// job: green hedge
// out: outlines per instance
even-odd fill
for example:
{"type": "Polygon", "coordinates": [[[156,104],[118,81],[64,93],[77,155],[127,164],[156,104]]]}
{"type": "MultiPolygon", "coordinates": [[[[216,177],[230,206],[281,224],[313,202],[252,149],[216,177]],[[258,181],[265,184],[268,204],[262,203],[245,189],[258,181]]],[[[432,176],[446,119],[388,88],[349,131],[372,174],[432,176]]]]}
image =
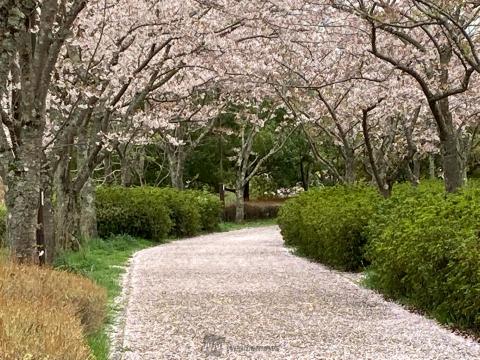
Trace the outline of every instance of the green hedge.
{"type": "Polygon", "coordinates": [[[191,190],[185,193],[190,197],[193,202],[200,213],[200,226],[203,231],[212,231],[217,229],[219,224],[222,208],[221,202],[220,202],[218,197],[211,194],[205,191],[199,191],[191,190]]]}
{"type": "Polygon", "coordinates": [[[357,185],[352,187],[340,186],[322,188],[308,191],[289,201],[280,209],[279,222],[286,244],[296,247],[299,253],[337,269],[351,271],[358,270],[365,265],[363,251],[366,239],[363,233],[380,200],[378,193],[374,188],[363,185],[357,185]]]}
{"type": "Polygon", "coordinates": [[[169,215],[172,222],[172,227],[169,233],[170,235],[178,237],[189,236],[195,235],[201,231],[201,225],[200,210],[196,203],[191,200],[192,195],[187,192],[178,191],[177,189],[168,188],[141,187],[131,189],[137,196],[141,197],[146,196],[156,202],[165,204],[169,209],[169,215]]]}
{"type": "Polygon", "coordinates": [[[415,189],[407,185],[396,186],[393,196],[382,204],[368,226],[369,244],[366,255],[371,262],[367,280],[370,286],[384,293],[387,297],[394,298],[428,312],[442,322],[480,330],[480,186],[470,186],[457,194],[444,194],[442,182],[428,182],[415,189]]]}
{"type": "Polygon", "coordinates": [[[376,195],[375,190],[364,186],[324,188],[307,192],[287,202],[280,212],[279,222],[286,244],[294,246],[303,254],[333,267],[344,270],[358,269],[364,264],[368,264],[366,281],[369,286],[392,298],[426,312],[443,322],[480,332],[480,184],[472,182],[463,190],[455,194],[445,194],[443,182],[438,181],[425,181],[415,189],[409,184],[396,185],[391,198],[385,200],[376,195]]]}
{"type": "Polygon", "coordinates": [[[172,221],[170,218],[170,210],[164,201],[158,201],[149,195],[149,189],[143,188],[133,189],[118,187],[102,187],[97,189],[96,196],[97,224],[98,232],[101,237],[107,237],[111,235],[122,234],[126,234],[156,241],[160,241],[166,237],[170,232],[172,227],[172,221]]]}
{"type": "Polygon", "coordinates": [[[97,223],[99,235],[104,238],[114,234],[125,234],[160,241],[168,236],[178,237],[195,235],[204,230],[212,230],[218,226],[220,217],[220,201],[213,195],[198,191],[180,191],[169,188],[141,187],[132,188],[114,187],[99,187],[97,191],[96,205],[97,209],[97,223]]]}

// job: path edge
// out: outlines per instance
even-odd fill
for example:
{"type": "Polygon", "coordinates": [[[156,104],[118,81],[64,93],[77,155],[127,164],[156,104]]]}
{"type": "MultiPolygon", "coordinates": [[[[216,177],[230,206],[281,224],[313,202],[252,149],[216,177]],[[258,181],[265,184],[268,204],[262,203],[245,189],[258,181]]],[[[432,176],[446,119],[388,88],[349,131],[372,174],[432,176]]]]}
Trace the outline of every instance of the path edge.
{"type": "Polygon", "coordinates": [[[125,331],[127,320],[128,305],[130,298],[132,275],[134,271],[135,259],[138,253],[138,250],[128,260],[124,267],[126,270],[121,276],[119,283],[121,287],[121,292],[113,301],[113,321],[108,327],[108,333],[110,345],[108,359],[113,360],[122,360],[125,352],[124,345],[125,331]]]}

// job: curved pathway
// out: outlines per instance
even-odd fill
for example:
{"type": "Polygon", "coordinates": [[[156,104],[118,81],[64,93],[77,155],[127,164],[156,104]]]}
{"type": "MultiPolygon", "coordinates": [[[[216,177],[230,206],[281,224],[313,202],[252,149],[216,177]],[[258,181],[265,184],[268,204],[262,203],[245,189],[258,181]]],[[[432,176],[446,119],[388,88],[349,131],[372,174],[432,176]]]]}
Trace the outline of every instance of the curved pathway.
{"type": "Polygon", "coordinates": [[[291,254],[283,246],[278,227],[272,226],[209,235],[178,241],[138,252],[134,257],[124,281],[124,310],[114,336],[112,359],[158,360],[163,359],[330,359],[348,360],[378,359],[407,360],[448,359],[457,360],[480,359],[480,345],[476,342],[456,335],[419,315],[413,314],[392,303],[384,301],[380,296],[355,284],[358,276],[335,272],[291,254]]]}

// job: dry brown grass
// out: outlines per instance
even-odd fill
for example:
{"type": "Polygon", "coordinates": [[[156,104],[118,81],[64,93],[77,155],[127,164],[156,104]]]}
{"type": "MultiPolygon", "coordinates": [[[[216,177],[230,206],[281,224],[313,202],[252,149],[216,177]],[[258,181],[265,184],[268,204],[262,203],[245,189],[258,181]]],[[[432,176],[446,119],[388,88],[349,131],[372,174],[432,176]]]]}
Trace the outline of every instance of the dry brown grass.
{"type": "Polygon", "coordinates": [[[0,300],[0,359],[5,360],[43,359],[56,360],[82,360],[91,359],[90,351],[85,342],[79,319],[74,316],[72,309],[68,307],[51,309],[49,301],[8,301],[0,300]]]}
{"type": "Polygon", "coordinates": [[[91,358],[90,351],[85,343],[84,336],[93,332],[101,327],[104,321],[106,308],[106,294],[104,290],[87,279],[80,276],[64,272],[43,268],[0,263],[0,360],[19,359],[82,360],[91,358]]]}

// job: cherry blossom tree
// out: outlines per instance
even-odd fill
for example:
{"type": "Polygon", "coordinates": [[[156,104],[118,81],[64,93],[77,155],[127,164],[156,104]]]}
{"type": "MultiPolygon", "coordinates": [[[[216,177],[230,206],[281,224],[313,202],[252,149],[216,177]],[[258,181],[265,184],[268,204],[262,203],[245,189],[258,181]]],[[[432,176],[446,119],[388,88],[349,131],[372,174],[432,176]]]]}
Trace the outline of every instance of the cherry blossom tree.
{"type": "Polygon", "coordinates": [[[478,72],[480,72],[480,55],[479,51],[480,41],[480,34],[479,30],[480,22],[480,5],[474,1],[417,0],[412,3],[416,10],[415,14],[418,20],[422,19],[426,23],[431,23],[441,27],[458,55],[478,72]]]}
{"type": "MultiPolygon", "coordinates": [[[[256,69],[256,61],[246,60],[253,53],[266,30],[262,28],[259,35],[253,22],[257,20],[258,4],[251,2],[247,12],[235,2],[229,1],[223,3],[190,1],[153,3],[146,0],[133,3],[126,0],[112,2],[99,0],[89,2],[83,14],[73,26],[74,35],[63,49],[62,56],[56,67],[58,80],[52,93],[50,110],[52,126],[46,146],[49,155],[45,166],[51,175],[58,206],[55,210],[56,244],[63,248],[76,244],[74,240],[90,234],[83,234],[78,223],[86,219],[93,223],[94,217],[89,215],[93,196],[91,176],[95,168],[114,149],[128,149],[127,144],[139,141],[145,133],[138,128],[138,113],[148,113],[146,120],[155,118],[148,108],[155,98],[166,99],[173,94],[179,95],[175,101],[171,100],[154,109],[161,116],[168,116],[168,109],[174,102],[178,102],[173,108],[180,108],[182,100],[192,90],[215,76],[230,77],[227,70],[242,69],[244,64],[249,64],[248,69],[256,69]]],[[[174,175],[179,173],[183,160],[177,162],[180,166],[173,166],[179,156],[170,156],[174,175]]],[[[178,144],[183,144],[182,134],[185,122],[176,128],[178,144]]],[[[157,136],[166,138],[169,130],[164,128],[157,136]]],[[[148,131],[149,125],[143,124],[148,131]]],[[[83,226],[87,229],[94,226],[83,226]]]]}
{"type": "Polygon", "coordinates": [[[215,43],[223,31],[210,12],[213,6],[194,1],[153,3],[149,1],[79,1],[61,2],[53,1],[25,2],[23,7],[14,6],[11,10],[2,4],[2,15],[7,12],[7,25],[13,37],[2,43],[12,47],[6,55],[7,67],[2,67],[2,115],[4,133],[2,147],[3,162],[8,186],[7,205],[9,212],[8,232],[14,255],[21,261],[35,262],[38,254],[36,245],[37,215],[40,187],[53,196],[52,186],[56,192],[55,233],[57,247],[70,247],[69,235],[73,232],[77,222],[76,210],[86,208],[79,205],[79,197],[97,164],[101,161],[109,144],[115,141],[108,136],[113,124],[126,121],[142,108],[149,93],[158,90],[167,83],[182,69],[204,67],[219,54],[220,44],[215,43]],[[81,158],[72,174],[72,159],[78,156],[81,158]],[[47,175],[44,185],[39,175],[42,168],[47,175]]]}
{"type": "Polygon", "coordinates": [[[0,8],[2,23],[2,51],[0,69],[0,101],[2,105],[1,117],[3,126],[0,132],[1,162],[3,175],[7,186],[6,201],[8,210],[7,229],[7,238],[12,250],[12,257],[20,262],[38,262],[38,255],[36,239],[37,227],[37,214],[40,195],[42,164],[42,142],[47,119],[46,113],[47,99],[52,79],[52,73],[62,48],[78,15],[85,6],[85,0],[77,0],[61,3],[49,0],[37,1],[3,3],[0,8]]]}
{"type": "MultiPolygon", "coordinates": [[[[211,21],[215,14],[209,15],[212,6],[194,1],[152,3],[146,0],[133,3],[126,1],[107,2],[98,0],[89,2],[83,14],[73,26],[74,35],[64,48],[56,68],[57,83],[52,91],[50,112],[52,124],[47,145],[49,155],[47,165],[52,178],[58,206],[55,213],[55,233],[57,246],[64,248],[75,244],[75,239],[92,236],[83,232],[79,222],[88,219],[91,225],[95,221],[92,210],[93,188],[91,184],[91,176],[95,168],[115,149],[122,149],[121,154],[127,155],[128,144],[141,140],[145,133],[136,120],[138,114],[146,110],[151,99],[172,93],[172,87],[183,96],[200,83],[206,81],[202,76],[221,56],[218,31],[222,31],[217,22],[211,21]]],[[[86,230],[94,226],[83,226],[86,230]]],[[[148,124],[144,124],[148,131],[148,124]]]]}
{"type": "Polygon", "coordinates": [[[418,2],[413,0],[394,2],[372,1],[356,1],[347,3],[342,1],[331,1],[336,7],[356,16],[364,22],[360,24],[361,31],[367,34],[370,41],[369,51],[380,60],[403,72],[414,79],[422,91],[424,95],[436,124],[440,141],[446,190],[450,192],[457,190],[464,182],[464,161],[462,157],[461,140],[453,117],[451,101],[453,96],[469,91],[476,67],[467,62],[450,39],[435,22],[427,21],[421,16],[417,16],[418,2]]]}
{"type": "Polygon", "coordinates": [[[215,89],[192,89],[192,93],[185,96],[172,93],[161,94],[157,97],[153,93],[148,99],[148,110],[137,115],[139,125],[145,132],[145,143],[153,143],[161,149],[167,158],[169,166],[169,172],[172,186],[178,189],[184,189],[184,175],[185,163],[189,154],[197,148],[211,131],[215,125],[218,117],[225,104],[218,99],[215,89]]]}
{"type": "Polygon", "coordinates": [[[336,164],[316,150],[316,156],[342,183],[354,182],[362,150],[368,164],[367,168],[381,189],[389,190],[400,169],[406,170],[413,183],[418,181],[418,164],[423,155],[434,153],[439,143],[446,189],[453,192],[464,183],[471,150],[475,147],[478,130],[478,43],[479,8],[475,3],[421,0],[390,1],[282,0],[260,1],[247,0],[177,1],[128,0],[6,1],[0,3],[0,95],[2,127],[0,134],[0,172],[7,186],[8,238],[17,261],[37,262],[40,248],[36,242],[36,231],[43,232],[51,255],[57,249],[74,247],[79,239],[95,234],[94,189],[93,175],[96,168],[118,152],[128,175],[131,154],[145,144],[158,143],[167,155],[172,185],[183,188],[182,173],[188,153],[194,150],[214,125],[215,119],[224,107],[237,107],[236,119],[241,143],[236,159],[238,220],[242,219],[241,191],[267,159],[280,149],[292,127],[275,120],[281,103],[295,122],[302,122],[308,139],[315,150],[315,131],[331,139],[342,161],[336,164]],[[253,142],[265,124],[278,124],[279,142],[259,159],[252,155],[253,142]],[[40,203],[46,206],[39,227],[37,216],[40,203]],[[437,131],[432,132],[432,119],[437,131]]]}
{"type": "Polygon", "coordinates": [[[236,201],[236,214],[235,218],[236,222],[240,222],[244,221],[244,193],[245,187],[253,177],[257,175],[264,163],[271,157],[282,149],[289,137],[296,128],[293,116],[287,112],[280,106],[268,101],[259,102],[254,100],[250,101],[244,99],[243,104],[240,105],[240,109],[236,112],[235,119],[239,134],[240,141],[240,145],[232,159],[235,163],[236,173],[235,189],[236,201]],[[270,150],[263,154],[254,154],[253,149],[254,141],[262,129],[268,125],[274,127],[274,132],[278,134],[278,140],[270,150]],[[283,110],[283,114],[278,113],[283,110]]]}

